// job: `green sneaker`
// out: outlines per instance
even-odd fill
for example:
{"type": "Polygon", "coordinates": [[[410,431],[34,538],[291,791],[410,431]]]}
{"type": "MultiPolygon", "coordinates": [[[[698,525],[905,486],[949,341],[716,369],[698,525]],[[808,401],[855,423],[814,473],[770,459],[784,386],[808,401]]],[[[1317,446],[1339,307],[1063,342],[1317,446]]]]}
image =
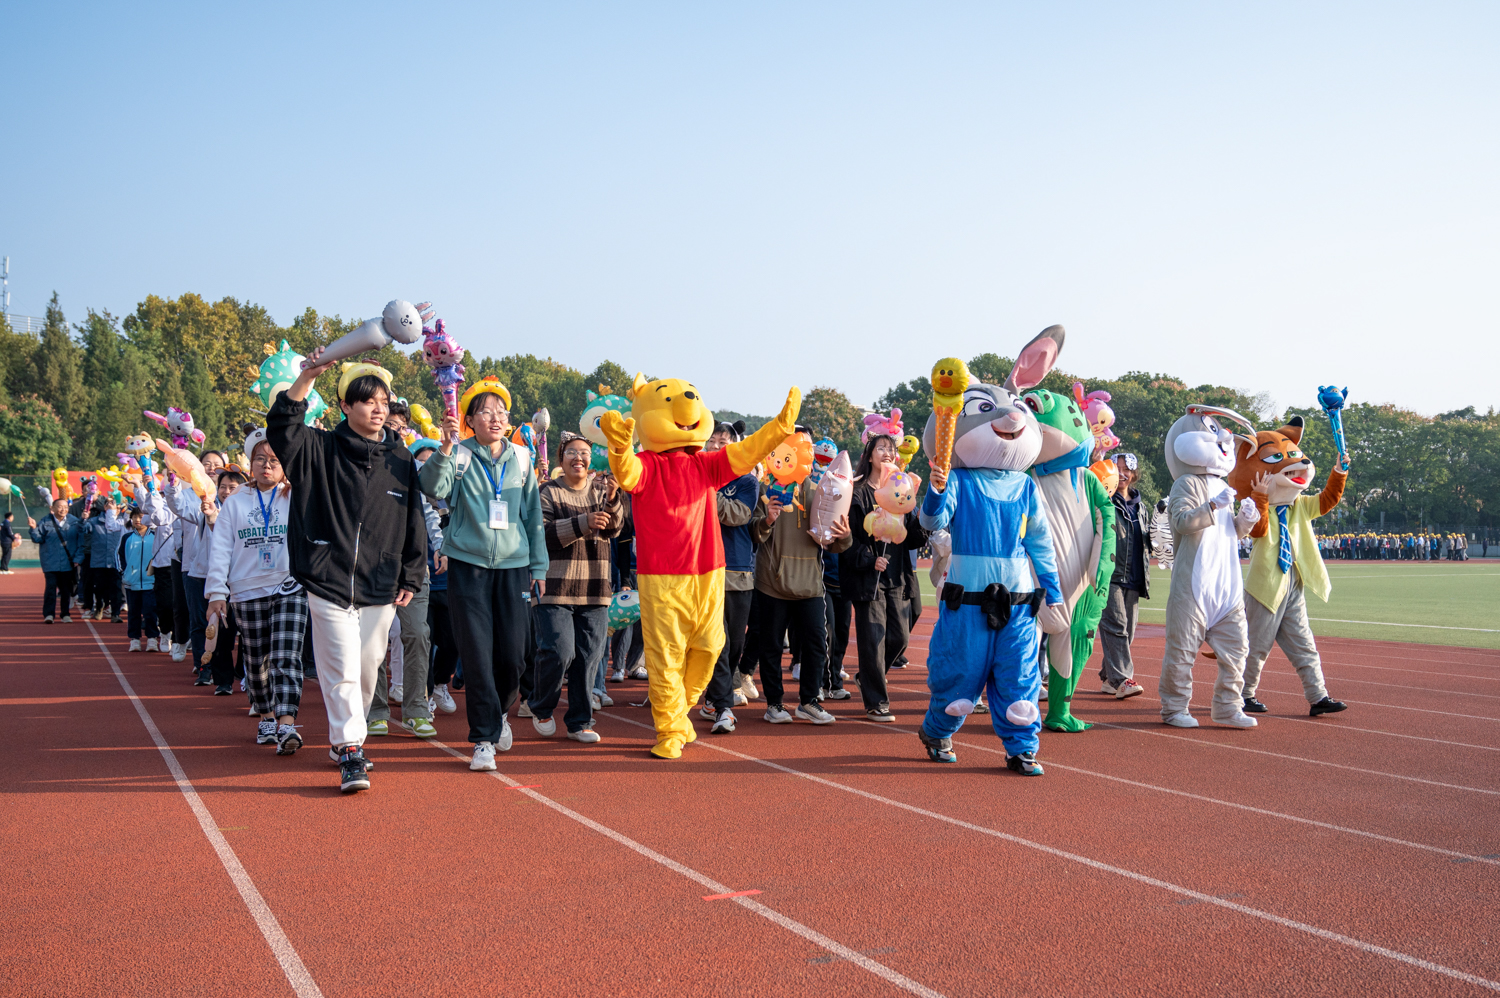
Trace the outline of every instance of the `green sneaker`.
{"type": "Polygon", "coordinates": [[[403,718],[399,723],[400,727],[408,733],[418,738],[430,738],[435,737],[437,732],[430,718],[413,718],[409,719],[403,718]]]}
{"type": "Polygon", "coordinates": [[[388,721],[383,719],[368,722],[368,735],[373,736],[384,736],[388,735],[388,721]]]}

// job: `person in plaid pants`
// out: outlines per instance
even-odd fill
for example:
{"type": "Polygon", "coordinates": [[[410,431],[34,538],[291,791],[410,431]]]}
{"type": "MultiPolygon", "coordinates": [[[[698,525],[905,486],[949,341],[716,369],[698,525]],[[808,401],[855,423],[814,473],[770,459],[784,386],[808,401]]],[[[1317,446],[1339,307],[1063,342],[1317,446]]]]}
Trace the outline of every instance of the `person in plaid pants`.
{"type": "Polygon", "coordinates": [[[277,456],[266,441],[264,429],[255,429],[245,441],[245,453],[250,455],[252,482],[224,501],[214,532],[205,589],[210,620],[224,617],[228,602],[233,602],[252,708],[258,717],[256,744],[276,744],[278,755],[291,755],[304,743],[295,726],[303,683],[303,646],[309,618],[308,594],[291,575],[287,546],[287,529],[290,517],[290,490],[277,456]]]}

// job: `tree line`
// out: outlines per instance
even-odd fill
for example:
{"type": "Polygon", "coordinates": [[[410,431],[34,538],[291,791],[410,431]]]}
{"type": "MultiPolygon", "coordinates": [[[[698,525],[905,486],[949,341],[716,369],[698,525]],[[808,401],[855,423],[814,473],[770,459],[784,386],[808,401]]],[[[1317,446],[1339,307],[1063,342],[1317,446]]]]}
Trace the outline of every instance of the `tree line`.
{"type": "MultiPolygon", "coordinates": [[[[248,391],[262,360],[284,339],[303,355],[351,330],[361,321],[307,311],[280,327],[263,307],[226,297],[214,303],[190,292],[172,300],[150,295],[123,319],[90,308],[83,321],[69,324],[54,293],[40,334],[14,331],[0,318],[0,472],[44,474],[55,468],[91,469],[113,464],[127,434],[158,429],[140,414],[176,406],[192,412],[210,447],[234,448],[244,425],[263,421],[260,400],[248,391]]],[[[1500,501],[1500,414],[1468,407],[1429,418],[1395,406],[1353,403],[1343,413],[1354,470],[1344,504],[1337,513],[1346,529],[1385,518],[1389,525],[1492,526],[1500,501]]],[[[1300,413],[1308,424],[1302,443],[1319,468],[1319,483],[1333,463],[1334,448],[1327,420],[1316,406],[1274,413],[1267,397],[1216,384],[1191,387],[1171,375],[1131,372],[1116,378],[1085,378],[1054,370],[1040,387],[1069,394],[1075,381],[1109,392],[1122,448],[1141,458],[1141,491],[1152,501],[1171,488],[1161,441],[1186,404],[1196,402],[1233,408],[1264,429],[1300,413]]],[[[495,374],[510,388],[517,422],[545,406],[553,419],[549,436],[554,449],[560,431],[576,429],[588,392],[603,384],[623,394],[634,374],[606,359],[587,374],[551,358],[519,354],[466,360],[470,379],[495,374]]],[[[837,388],[816,385],[805,393],[801,421],[816,433],[857,451],[864,412],[837,388]]],[[[389,346],[372,358],[392,372],[395,394],[441,415],[441,400],[419,352],[389,346]]],[[[879,411],[902,408],[906,430],[919,436],[932,409],[927,370],[887,390],[874,404],[879,411]]],[[[1012,360],[985,352],[969,361],[971,374],[988,383],[1003,384],[1012,360]]],[[[336,374],[323,374],[316,388],[332,405],[336,374]]],[[[721,419],[744,418],[753,430],[766,418],[720,410],[721,419]]],[[[927,477],[926,455],[918,454],[913,469],[927,477]]],[[[1307,395],[1311,402],[1317,388],[1310,380],[1307,395]]]]}

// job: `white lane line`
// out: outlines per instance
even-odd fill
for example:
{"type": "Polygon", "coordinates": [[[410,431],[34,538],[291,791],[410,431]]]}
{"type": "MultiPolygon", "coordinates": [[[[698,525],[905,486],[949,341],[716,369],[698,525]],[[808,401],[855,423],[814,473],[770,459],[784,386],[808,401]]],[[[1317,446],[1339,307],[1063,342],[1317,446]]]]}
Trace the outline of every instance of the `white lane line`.
{"type": "MultiPolygon", "coordinates": [[[[1408,675],[1416,674],[1449,678],[1459,678],[1469,680],[1500,682],[1500,676],[1481,676],[1457,673],[1432,671],[1415,668],[1388,667],[1337,661],[1333,661],[1326,657],[1320,655],[1324,668],[1341,669],[1347,668],[1386,671],[1395,671],[1408,675]]],[[[1276,664],[1291,664],[1279,658],[1276,664]]],[[[1339,676],[1341,681],[1346,677],[1339,676]]]]}
{"type": "MultiPolygon", "coordinates": [[[[760,758],[740,753],[700,738],[696,743],[707,749],[791,775],[828,787],[1043,853],[1164,890],[1203,903],[1207,903],[1355,949],[1362,952],[1383,957],[1500,993],[1500,981],[1494,981],[1355,938],[1244,905],[1014,835],[899,801],[760,758]]],[[[650,730],[653,726],[615,715],[597,714],[650,730]]]]}
{"type": "Polygon", "coordinates": [[[1375,685],[1380,687],[1421,691],[1421,692],[1446,695],[1458,695],[1494,699],[1500,699],[1500,694],[1485,694],[1472,692],[1435,689],[1429,686],[1418,686],[1403,684],[1394,684],[1382,682],[1356,679],[1351,677],[1339,677],[1339,682],[1355,683],[1366,685],[1375,685]]]}
{"type": "Polygon", "coordinates": [[[177,760],[174,753],[92,623],[88,622],[89,629],[156,746],[205,835],[211,844],[295,992],[301,998],[322,998],[322,993],[238,858],[219,830],[217,824],[177,760]]]}
{"type": "MultiPolygon", "coordinates": [[[[1332,732],[1337,731],[1348,731],[1413,740],[1467,749],[1500,752],[1500,747],[1479,745],[1376,729],[1367,729],[1340,722],[1325,722],[1320,725],[1321,730],[1332,732]]],[[[1259,719],[1268,719],[1294,723],[1317,724],[1315,720],[1309,717],[1291,717],[1269,714],[1258,715],[1259,719]]]]}
{"type": "MultiPolygon", "coordinates": [[[[1432,714],[1441,716],[1500,723],[1500,718],[1466,713],[1418,708],[1376,702],[1362,701],[1348,699],[1344,702],[1364,706],[1373,706],[1378,708],[1393,709],[1432,714]]],[[[1282,691],[1261,687],[1257,689],[1257,694],[1266,693],[1297,697],[1305,702],[1305,695],[1300,691],[1282,691]]]]}
{"type": "MultiPolygon", "coordinates": [[[[1384,622],[1313,617],[1309,616],[1308,620],[1323,622],[1334,622],[1373,626],[1455,630],[1459,631],[1489,633],[1500,633],[1500,629],[1465,627],[1442,625],[1432,625],[1405,623],[1384,622]]],[[[1165,608],[1147,607],[1141,607],[1141,611],[1166,613],[1165,608]]]]}
{"type": "MultiPolygon", "coordinates": [[[[1043,765],[1097,778],[1289,821],[1461,859],[1467,862],[1477,862],[1500,866],[1500,859],[1443,848],[1266,809],[1089,770],[1047,759],[1043,765]]],[[[1007,753],[1002,749],[955,739],[953,744],[1004,757],[1007,753]]],[[[868,721],[856,722],[893,733],[915,735],[915,729],[868,721]]]]}
{"type": "MultiPolygon", "coordinates": [[[[733,896],[725,898],[886,981],[901,989],[924,998],[945,998],[941,994],[860,953],[849,948],[807,926],[788,917],[747,896],[733,896]]],[[[496,771],[488,774],[514,790],[536,801],[629,849],[707,888],[715,895],[737,894],[734,889],[672,859],[539,793],[496,771]]],[[[461,760],[469,760],[468,755],[434,739],[427,739],[424,744],[433,746],[461,760]]]]}

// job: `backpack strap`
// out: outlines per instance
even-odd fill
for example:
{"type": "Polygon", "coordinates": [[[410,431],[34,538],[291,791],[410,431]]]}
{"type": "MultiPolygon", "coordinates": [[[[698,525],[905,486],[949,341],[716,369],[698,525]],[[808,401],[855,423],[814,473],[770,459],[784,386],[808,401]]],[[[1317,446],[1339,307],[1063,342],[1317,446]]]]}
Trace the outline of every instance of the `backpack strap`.
{"type": "Polygon", "coordinates": [[[463,477],[469,466],[472,460],[472,453],[466,448],[456,444],[455,449],[455,485],[463,477]]]}

